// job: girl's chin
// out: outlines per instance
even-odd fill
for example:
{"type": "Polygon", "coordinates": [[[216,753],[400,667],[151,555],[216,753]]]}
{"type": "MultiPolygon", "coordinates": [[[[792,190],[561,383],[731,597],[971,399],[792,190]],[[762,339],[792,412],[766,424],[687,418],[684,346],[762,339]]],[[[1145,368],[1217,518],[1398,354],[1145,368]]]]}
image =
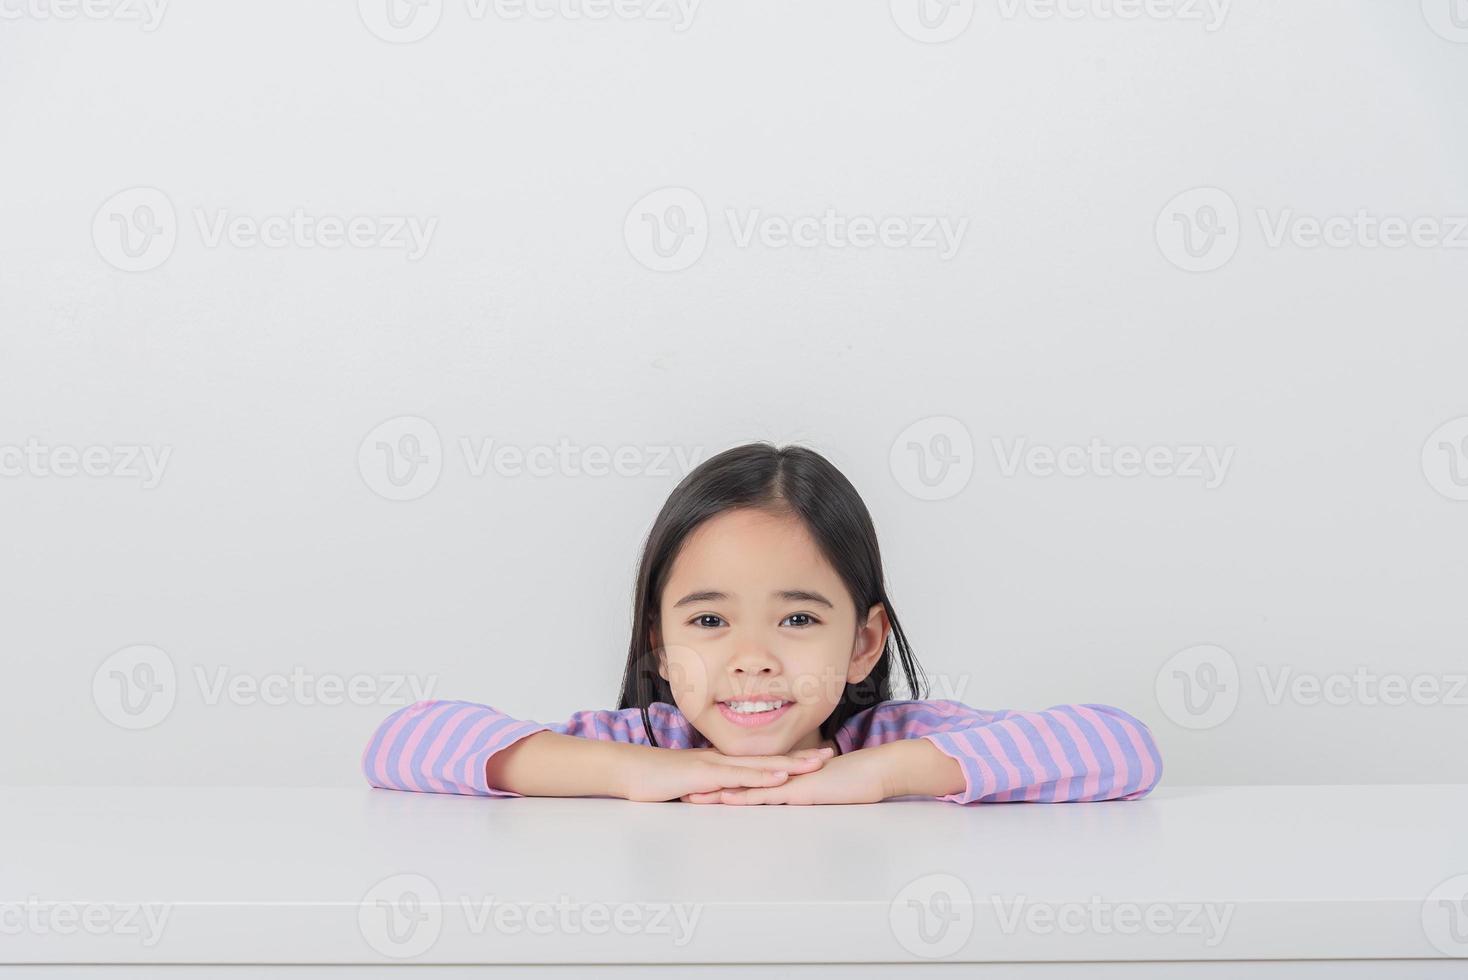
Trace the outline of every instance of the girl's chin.
{"type": "Polygon", "coordinates": [[[735,732],[729,735],[722,734],[717,742],[711,740],[713,747],[723,754],[731,756],[752,756],[781,755],[790,751],[790,744],[783,740],[777,740],[766,734],[744,734],[735,732]]]}

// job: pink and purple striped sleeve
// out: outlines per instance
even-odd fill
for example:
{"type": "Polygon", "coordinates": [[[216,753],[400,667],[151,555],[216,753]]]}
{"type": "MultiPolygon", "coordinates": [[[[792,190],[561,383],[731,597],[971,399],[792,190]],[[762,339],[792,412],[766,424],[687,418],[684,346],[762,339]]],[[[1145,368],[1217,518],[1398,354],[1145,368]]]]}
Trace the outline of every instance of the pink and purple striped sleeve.
{"type": "Polygon", "coordinates": [[[965,789],[936,799],[964,804],[983,802],[1069,802],[1140,799],[1158,784],[1162,770],[1161,756],[1146,724],[1120,709],[1100,704],[1066,704],[1036,712],[979,710],[951,700],[885,702],[853,718],[836,737],[843,751],[910,738],[923,737],[961,765],[967,784],[965,789]]]}
{"type": "MultiPolygon", "coordinates": [[[[408,791],[514,798],[523,795],[487,785],[486,766],[491,756],[535,732],[550,731],[600,740],[649,744],[639,709],[583,711],[574,713],[567,722],[546,724],[515,719],[490,706],[465,701],[425,700],[397,709],[378,725],[364,750],[360,766],[368,782],[375,787],[408,791]]],[[[693,730],[672,705],[655,703],[648,709],[659,744],[670,747],[689,747],[693,730]]]]}

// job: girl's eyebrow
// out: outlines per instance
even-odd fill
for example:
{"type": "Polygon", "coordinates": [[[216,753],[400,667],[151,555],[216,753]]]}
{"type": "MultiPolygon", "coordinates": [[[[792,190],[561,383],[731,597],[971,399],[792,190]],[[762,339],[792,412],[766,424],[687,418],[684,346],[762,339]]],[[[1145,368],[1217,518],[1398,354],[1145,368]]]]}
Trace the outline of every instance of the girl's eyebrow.
{"type": "MultiPolygon", "coordinates": [[[[776,590],[770,594],[775,598],[785,601],[803,601],[815,603],[834,609],[834,604],[822,595],[816,592],[804,590],[776,590]]],[[[727,601],[730,595],[719,591],[707,590],[690,593],[674,604],[674,608],[701,602],[718,601],[727,601]]]]}

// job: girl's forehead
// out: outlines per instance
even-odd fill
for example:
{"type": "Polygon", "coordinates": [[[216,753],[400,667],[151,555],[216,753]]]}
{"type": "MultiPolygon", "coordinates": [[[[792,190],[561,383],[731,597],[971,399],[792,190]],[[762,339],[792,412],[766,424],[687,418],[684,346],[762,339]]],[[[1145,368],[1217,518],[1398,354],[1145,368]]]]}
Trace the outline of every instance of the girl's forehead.
{"type": "Polygon", "coordinates": [[[785,556],[819,555],[819,549],[802,521],[793,515],[777,515],[745,508],[720,514],[704,522],[686,537],[678,556],[692,559],[712,557],[720,558],[732,553],[744,552],[762,554],[778,553],[785,556]]]}
{"type": "Polygon", "coordinates": [[[772,576],[787,580],[792,576],[811,576],[827,579],[837,575],[799,518],[742,509],[721,514],[703,523],[685,539],[674,560],[669,577],[670,583],[691,578],[706,579],[710,588],[740,580],[767,580],[772,576]]]}

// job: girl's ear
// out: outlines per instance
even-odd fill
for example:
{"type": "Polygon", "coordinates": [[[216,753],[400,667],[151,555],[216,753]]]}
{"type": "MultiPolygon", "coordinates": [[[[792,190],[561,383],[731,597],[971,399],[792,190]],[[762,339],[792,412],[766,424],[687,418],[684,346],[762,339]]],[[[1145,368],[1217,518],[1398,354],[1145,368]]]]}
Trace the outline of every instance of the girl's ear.
{"type": "Polygon", "coordinates": [[[651,627],[648,633],[648,642],[655,657],[659,676],[664,680],[668,681],[668,670],[665,652],[663,649],[657,627],[651,627]]]}
{"type": "Polygon", "coordinates": [[[876,603],[868,610],[865,623],[859,625],[847,674],[847,684],[856,684],[866,679],[885,650],[890,624],[885,608],[882,603],[876,603]]]}

